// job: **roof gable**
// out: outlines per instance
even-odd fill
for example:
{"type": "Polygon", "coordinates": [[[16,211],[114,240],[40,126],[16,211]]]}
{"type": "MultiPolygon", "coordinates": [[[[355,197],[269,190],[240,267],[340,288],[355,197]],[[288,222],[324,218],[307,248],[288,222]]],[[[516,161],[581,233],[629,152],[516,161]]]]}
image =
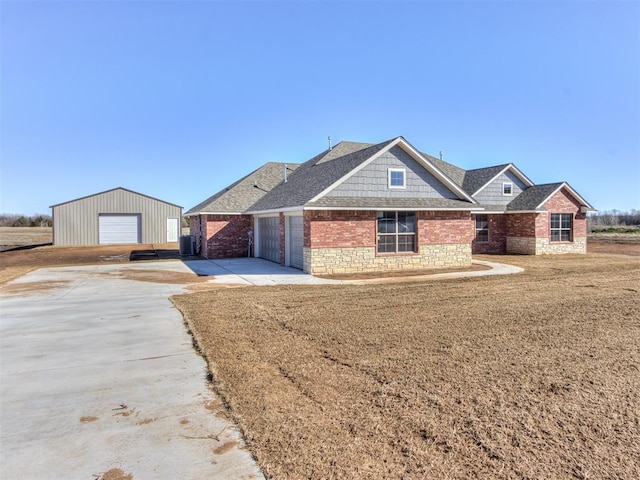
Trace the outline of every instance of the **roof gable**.
{"type": "Polygon", "coordinates": [[[184,207],[153,197],[128,189],[121,187],[117,187],[112,189],[111,189],[100,192],[94,194],[88,195],[71,200],[52,205],[49,207],[52,208],[57,207],[63,205],[74,202],[102,195],[120,190],[125,192],[147,198],[156,201],[177,207],[181,209],[184,207]]]}
{"type": "Polygon", "coordinates": [[[530,187],[535,184],[513,164],[509,162],[509,164],[500,165],[476,169],[466,171],[464,178],[463,187],[469,194],[476,195],[486,187],[491,184],[494,180],[505,172],[510,171],[527,186],[530,187]]]}
{"type": "Polygon", "coordinates": [[[474,203],[476,202],[468,195],[450,178],[446,175],[427,158],[402,137],[396,137],[396,138],[378,145],[379,149],[365,161],[359,164],[356,168],[352,169],[322,192],[308,201],[313,202],[318,200],[323,196],[343,182],[376,160],[379,156],[395,147],[399,147],[408,154],[419,164],[440,181],[444,184],[445,187],[457,195],[457,197],[474,203]]]}
{"type": "Polygon", "coordinates": [[[563,188],[576,200],[589,211],[595,211],[595,209],[583,198],[566,182],[553,183],[531,186],[524,191],[507,206],[507,211],[539,211],[544,208],[544,204],[554,195],[563,188]]]}
{"type": "Polygon", "coordinates": [[[307,204],[315,204],[328,193],[371,163],[382,154],[397,146],[401,148],[437,179],[459,199],[475,204],[476,203],[464,190],[441,171],[422,154],[400,136],[379,144],[371,144],[348,142],[341,142],[332,149],[327,150],[301,165],[291,176],[288,182],[279,185],[249,208],[250,213],[296,207],[302,207],[307,204]]]}

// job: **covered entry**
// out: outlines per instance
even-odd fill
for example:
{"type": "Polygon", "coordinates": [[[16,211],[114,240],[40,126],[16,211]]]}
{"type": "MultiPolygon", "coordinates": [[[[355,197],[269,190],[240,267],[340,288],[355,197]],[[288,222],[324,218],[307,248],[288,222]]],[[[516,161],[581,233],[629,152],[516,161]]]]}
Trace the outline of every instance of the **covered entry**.
{"type": "Polygon", "coordinates": [[[278,263],[280,263],[280,236],[279,217],[264,217],[258,219],[258,257],[278,263]]]}
{"type": "Polygon", "coordinates": [[[141,243],[141,218],[140,214],[99,214],[99,244],[130,244],[141,243]]]}
{"type": "Polygon", "coordinates": [[[299,269],[303,269],[304,266],[303,261],[304,258],[303,253],[304,235],[303,224],[303,216],[290,216],[286,218],[288,222],[287,243],[287,250],[288,258],[286,264],[289,266],[299,269]]]}

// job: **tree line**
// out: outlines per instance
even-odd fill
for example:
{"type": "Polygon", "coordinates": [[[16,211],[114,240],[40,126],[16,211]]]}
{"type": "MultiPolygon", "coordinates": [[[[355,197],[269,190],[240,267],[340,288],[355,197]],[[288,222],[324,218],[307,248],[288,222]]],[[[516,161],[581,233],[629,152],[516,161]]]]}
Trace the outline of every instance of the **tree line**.
{"type": "Polygon", "coordinates": [[[0,214],[0,227],[52,227],[52,218],[50,215],[42,214],[38,214],[31,216],[16,214],[0,214]]]}
{"type": "Polygon", "coordinates": [[[629,211],[621,211],[613,209],[614,210],[603,211],[592,214],[588,216],[588,222],[590,227],[605,227],[628,226],[628,227],[635,226],[640,226],[640,210],[632,209],[629,211]]]}

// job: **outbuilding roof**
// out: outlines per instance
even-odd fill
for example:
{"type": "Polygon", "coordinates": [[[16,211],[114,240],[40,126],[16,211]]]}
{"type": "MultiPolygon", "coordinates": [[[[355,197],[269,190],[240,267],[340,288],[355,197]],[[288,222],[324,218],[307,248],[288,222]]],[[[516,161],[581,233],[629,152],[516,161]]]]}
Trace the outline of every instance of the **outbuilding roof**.
{"type": "Polygon", "coordinates": [[[117,187],[112,189],[107,190],[97,193],[81,197],[71,200],[52,205],[49,207],[52,208],[57,207],[63,205],[74,202],[101,195],[109,193],[114,191],[121,190],[132,194],[137,195],[148,198],[152,200],[167,204],[181,209],[184,207],[153,197],[128,189],[121,187],[117,187]]]}

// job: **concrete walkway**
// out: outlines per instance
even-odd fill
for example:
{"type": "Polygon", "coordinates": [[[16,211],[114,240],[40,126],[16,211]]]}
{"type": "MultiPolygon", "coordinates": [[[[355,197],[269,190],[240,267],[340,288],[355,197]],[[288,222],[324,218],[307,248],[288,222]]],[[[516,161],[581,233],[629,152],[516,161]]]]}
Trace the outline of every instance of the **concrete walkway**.
{"type": "Polygon", "coordinates": [[[487,270],[368,280],[340,280],[322,279],[260,259],[170,261],[39,269],[0,287],[0,476],[4,479],[95,479],[117,469],[138,479],[259,479],[263,477],[248,452],[242,449],[242,440],[234,425],[225,419],[221,403],[208,388],[205,362],[195,351],[181,315],[167,298],[186,291],[185,285],[196,280],[195,274],[208,277],[205,282],[215,285],[356,284],[426,280],[517,273],[523,269],[489,262],[477,262],[492,268],[487,270]]]}
{"type": "Polygon", "coordinates": [[[242,449],[242,441],[235,427],[225,419],[220,402],[208,388],[205,362],[195,351],[181,315],[167,298],[184,290],[180,285],[125,279],[132,273],[148,275],[156,269],[168,278],[190,271],[180,261],[133,264],[41,269],[0,287],[0,428],[0,478],[5,479],[95,479],[108,472],[130,473],[133,479],[259,479],[263,477],[249,453],[242,449]]]}
{"type": "Polygon", "coordinates": [[[235,259],[211,260],[186,260],[185,265],[198,275],[210,277],[208,283],[224,285],[248,285],[260,286],[290,284],[288,285],[312,285],[331,284],[356,285],[450,279],[468,277],[515,274],[524,271],[519,267],[493,262],[474,260],[474,264],[486,266],[488,270],[463,271],[410,276],[349,280],[326,279],[312,276],[295,269],[282,266],[266,260],[254,258],[239,258],[235,259]]]}

